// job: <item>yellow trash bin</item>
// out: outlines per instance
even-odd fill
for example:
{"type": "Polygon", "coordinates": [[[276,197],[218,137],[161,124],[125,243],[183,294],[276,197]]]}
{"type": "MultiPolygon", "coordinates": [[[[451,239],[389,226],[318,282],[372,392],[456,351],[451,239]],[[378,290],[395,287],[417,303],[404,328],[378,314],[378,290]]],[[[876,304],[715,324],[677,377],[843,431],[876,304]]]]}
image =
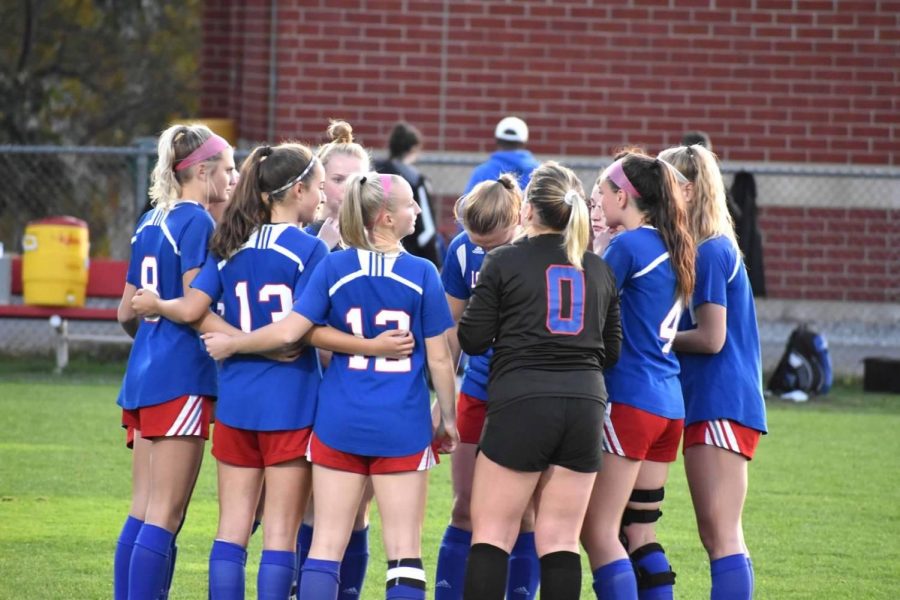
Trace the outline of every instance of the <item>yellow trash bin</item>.
{"type": "Polygon", "coordinates": [[[26,227],[23,242],[23,258],[22,275],[24,303],[31,305],[62,306],[84,306],[87,285],[89,258],[89,236],[87,224],[82,220],[67,216],[57,216],[29,222],[26,227]]]}

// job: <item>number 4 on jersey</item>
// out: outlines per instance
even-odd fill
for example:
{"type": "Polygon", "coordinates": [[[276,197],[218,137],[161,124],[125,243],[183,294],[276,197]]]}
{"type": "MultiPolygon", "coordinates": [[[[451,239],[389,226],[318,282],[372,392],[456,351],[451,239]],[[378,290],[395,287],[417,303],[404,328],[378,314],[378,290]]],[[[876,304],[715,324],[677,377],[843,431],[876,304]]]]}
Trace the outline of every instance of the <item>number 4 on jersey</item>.
{"type": "Polygon", "coordinates": [[[665,342],[662,348],[662,353],[667,354],[670,352],[677,330],[682,311],[682,303],[679,299],[669,311],[661,323],[659,331],[659,338],[665,342]]]}

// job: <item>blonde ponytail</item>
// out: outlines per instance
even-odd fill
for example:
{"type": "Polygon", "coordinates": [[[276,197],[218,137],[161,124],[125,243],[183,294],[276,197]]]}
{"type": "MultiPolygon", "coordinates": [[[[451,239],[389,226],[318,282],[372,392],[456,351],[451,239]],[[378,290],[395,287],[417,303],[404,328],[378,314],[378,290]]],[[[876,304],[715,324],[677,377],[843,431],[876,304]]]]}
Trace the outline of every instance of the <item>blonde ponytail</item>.
{"type": "Polygon", "coordinates": [[[586,202],[579,192],[572,189],[567,192],[563,202],[571,205],[570,215],[564,235],[564,243],[569,262],[579,270],[583,269],[582,260],[589,241],[590,214],[586,202]]]}

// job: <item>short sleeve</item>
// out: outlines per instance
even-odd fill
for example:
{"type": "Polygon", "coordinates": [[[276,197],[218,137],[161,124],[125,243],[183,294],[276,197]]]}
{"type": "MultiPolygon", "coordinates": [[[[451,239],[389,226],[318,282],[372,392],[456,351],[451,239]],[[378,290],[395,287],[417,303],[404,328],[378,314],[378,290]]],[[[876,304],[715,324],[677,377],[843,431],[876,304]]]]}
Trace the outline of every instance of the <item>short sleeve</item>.
{"type": "Polygon", "coordinates": [[[460,300],[467,300],[471,294],[471,290],[466,283],[464,271],[459,255],[461,252],[465,257],[466,249],[466,245],[464,241],[455,243],[461,239],[464,234],[460,234],[450,245],[446,254],[441,275],[441,282],[446,293],[460,300]]]}
{"type": "Polygon", "coordinates": [[[725,246],[710,241],[700,245],[696,261],[696,279],[693,297],[693,307],[697,308],[703,304],[712,303],[727,307],[727,286],[736,258],[735,253],[727,251],[725,246]]]}
{"type": "Polygon", "coordinates": [[[140,218],[133,237],[131,241],[131,253],[126,278],[126,282],[132,284],[137,288],[141,288],[141,276],[140,272],[141,266],[141,262],[143,258],[140,254],[139,240],[137,234],[145,222],[153,212],[152,210],[147,212],[140,218]]]}
{"type": "Polygon", "coordinates": [[[214,227],[214,222],[208,213],[204,212],[188,220],[179,241],[179,249],[181,260],[181,275],[192,269],[202,266],[206,257],[209,243],[214,227]]]}
{"type": "Polygon", "coordinates": [[[293,293],[294,300],[297,301],[308,284],[313,274],[322,261],[329,253],[325,243],[316,238],[312,249],[304,265],[303,270],[295,282],[293,293]]]}
{"type": "Polygon", "coordinates": [[[133,242],[132,247],[132,253],[129,262],[126,278],[126,282],[132,284],[137,288],[141,288],[140,275],[140,270],[139,257],[135,251],[135,245],[133,242]]]}
{"type": "Polygon", "coordinates": [[[452,317],[436,268],[433,263],[427,262],[423,284],[423,307],[421,319],[424,338],[436,337],[454,325],[452,317]]]}
{"type": "Polygon", "coordinates": [[[200,271],[189,286],[204,293],[215,301],[221,298],[222,292],[222,283],[220,275],[219,277],[218,257],[210,252],[207,257],[200,271]]]}
{"type": "Polygon", "coordinates": [[[622,237],[616,235],[610,242],[602,257],[612,270],[615,276],[617,290],[620,294],[633,270],[633,257],[622,237]]]}
{"type": "Polygon", "coordinates": [[[330,262],[322,261],[312,272],[307,283],[302,286],[302,292],[298,300],[294,302],[293,310],[318,325],[326,325],[331,305],[329,293],[329,282],[328,275],[330,262]]]}

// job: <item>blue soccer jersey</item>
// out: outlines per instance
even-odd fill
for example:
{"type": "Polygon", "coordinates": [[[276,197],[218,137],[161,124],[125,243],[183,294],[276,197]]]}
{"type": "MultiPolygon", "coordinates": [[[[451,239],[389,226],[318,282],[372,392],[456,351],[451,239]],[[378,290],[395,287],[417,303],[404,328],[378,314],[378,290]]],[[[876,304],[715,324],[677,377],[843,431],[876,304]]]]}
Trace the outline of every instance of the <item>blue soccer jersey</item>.
{"type": "MultiPolygon", "coordinates": [[[[196,332],[190,327],[159,318],[141,320],[129,357],[127,369],[118,403],[125,409],[153,406],[186,394],[216,396],[217,392],[215,364],[206,352],[196,332]]],[[[152,289],[163,299],[179,298],[184,294],[182,277],[185,272],[203,266],[214,223],[207,211],[195,201],[181,201],[168,210],[154,209],[142,216],[131,242],[131,255],[126,281],[138,288],[152,289]]]]}
{"type": "Polygon", "coordinates": [[[453,323],[436,268],[427,260],[404,253],[387,255],[358,249],[349,249],[329,254],[315,271],[294,310],[317,324],[325,325],[366,338],[373,338],[388,329],[409,330],[414,337],[415,348],[411,357],[398,360],[334,353],[321,385],[314,432],[326,445],[344,452],[367,456],[392,457],[411,455],[428,447],[432,437],[429,394],[424,371],[426,367],[425,339],[442,335],[453,323]]]}
{"type": "MultiPolygon", "coordinates": [[[[463,232],[456,236],[449,245],[441,274],[441,279],[446,293],[455,298],[468,301],[477,282],[478,276],[485,254],[482,248],[472,243],[467,233],[463,232]]],[[[492,349],[485,353],[469,357],[465,369],[461,392],[483,401],[487,401],[487,387],[492,349]]]]}
{"type": "Polygon", "coordinates": [[[667,250],[658,231],[651,226],[643,226],[636,229],[620,233],[613,238],[603,257],[615,274],[619,296],[623,337],[621,352],[618,362],[604,373],[610,401],[629,405],[665,418],[676,419],[684,417],[684,405],[679,378],[679,363],[671,348],[683,307],[676,295],[676,281],[667,250]]]}
{"type": "Polygon", "coordinates": [[[722,348],[717,354],[677,353],[682,367],[680,377],[684,394],[686,417],[685,424],[718,419],[731,419],[747,427],[766,432],[766,419],[762,383],[761,352],[755,306],[748,276],[739,250],[728,238],[720,236],[705,241],[697,248],[696,271],[696,285],[690,309],[682,316],[679,330],[696,329],[695,310],[705,303],[713,303],[726,307],[726,338],[722,348]]]}
{"type": "MultiPolygon", "coordinates": [[[[224,320],[247,333],[288,316],[315,268],[328,252],[324,243],[302,231],[294,224],[273,224],[260,227],[238,251],[227,260],[218,260],[212,254],[191,286],[224,303],[224,320]]],[[[224,360],[219,373],[219,396],[215,418],[232,427],[257,431],[269,431],[298,429],[311,426],[313,422],[321,373],[315,348],[306,347],[295,361],[289,363],[270,360],[259,355],[239,354],[224,360]]]]}

